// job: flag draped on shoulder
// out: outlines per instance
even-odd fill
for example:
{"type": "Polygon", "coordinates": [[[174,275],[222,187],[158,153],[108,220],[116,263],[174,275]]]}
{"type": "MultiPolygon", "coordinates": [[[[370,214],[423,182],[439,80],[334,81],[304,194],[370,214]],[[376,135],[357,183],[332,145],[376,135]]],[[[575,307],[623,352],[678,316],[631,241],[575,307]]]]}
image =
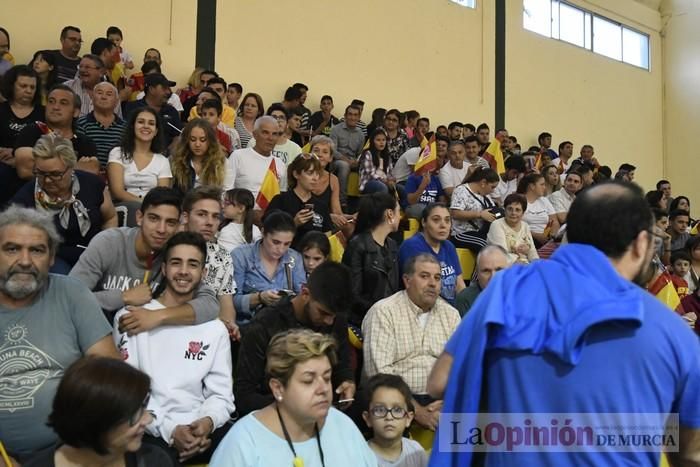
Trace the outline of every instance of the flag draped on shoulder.
{"type": "Polygon", "coordinates": [[[490,144],[484,153],[483,157],[488,161],[491,168],[500,174],[505,172],[504,158],[503,153],[501,149],[501,144],[498,139],[494,139],[490,144]]]}
{"type": "Polygon", "coordinates": [[[266,210],[273,197],[280,193],[279,177],[278,176],[275,160],[273,157],[265,175],[258,194],[257,197],[256,202],[262,210],[266,210]]]}
{"type": "Polygon", "coordinates": [[[414,173],[421,175],[434,171],[437,167],[437,153],[435,136],[434,135],[428,140],[424,136],[420,144],[421,149],[419,157],[414,167],[414,173]]]}

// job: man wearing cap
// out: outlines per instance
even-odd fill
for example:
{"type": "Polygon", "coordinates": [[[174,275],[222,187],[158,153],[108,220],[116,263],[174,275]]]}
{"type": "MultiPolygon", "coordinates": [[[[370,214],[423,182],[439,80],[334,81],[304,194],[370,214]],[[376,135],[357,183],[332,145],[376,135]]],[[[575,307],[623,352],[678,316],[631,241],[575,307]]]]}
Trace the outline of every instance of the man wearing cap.
{"type": "Polygon", "coordinates": [[[133,111],[147,106],[156,110],[159,114],[162,120],[165,131],[166,145],[169,146],[175,137],[181,133],[182,125],[179,114],[176,109],[167,103],[169,97],[171,93],[171,87],[176,85],[176,83],[167,79],[162,73],[153,73],[145,76],[145,86],[144,90],[145,94],[143,98],[135,101],[124,104],[124,114],[127,118],[133,111]]]}

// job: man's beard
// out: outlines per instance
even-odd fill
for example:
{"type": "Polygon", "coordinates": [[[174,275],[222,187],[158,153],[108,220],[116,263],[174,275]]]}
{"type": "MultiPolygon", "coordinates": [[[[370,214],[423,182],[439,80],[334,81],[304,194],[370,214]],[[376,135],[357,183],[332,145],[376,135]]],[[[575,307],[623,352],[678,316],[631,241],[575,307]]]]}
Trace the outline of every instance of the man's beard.
{"type": "Polygon", "coordinates": [[[655,269],[652,265],[653,254],[654,252],[653,245],[650,241],[647,252],[647,257],[637,273],[632,280],[632,282],[641,287],[646,288],[649,283],[652,279],[654,277],[655,269]]]}
{"type": "Polygon", "coordinates": [[[41,273],[36,267],[32,266],[28,268],[16,267],[10,268],[5,276],[0,278],[0,291],[16,300],[24,299],[32,295],[42,288],[47,277],[47,273],[41,273]],[[18,277],[21,273],[28,273],[32,275],[28,280],[22,280],[18,277]]]}

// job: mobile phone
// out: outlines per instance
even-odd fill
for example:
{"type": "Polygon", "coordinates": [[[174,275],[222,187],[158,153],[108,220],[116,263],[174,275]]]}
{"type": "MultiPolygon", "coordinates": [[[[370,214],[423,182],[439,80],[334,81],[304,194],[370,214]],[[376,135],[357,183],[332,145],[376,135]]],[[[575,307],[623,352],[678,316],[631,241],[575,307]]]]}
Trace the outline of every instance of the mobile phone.
{"type": "Polygon", "coordinates": [[[295,292],[292,290],[285,289],[281,289],[277,291],[277,294],[282,297],[286,297],[287,296],[291,297],[295,296],[295,292]]]}
{"type": "Polygon", "coordinates": [[[314,204],[310,203],[306,203],[305,205],[304,203],[304,209],[309,210],[313,212],[314,210],[314,204]]]}

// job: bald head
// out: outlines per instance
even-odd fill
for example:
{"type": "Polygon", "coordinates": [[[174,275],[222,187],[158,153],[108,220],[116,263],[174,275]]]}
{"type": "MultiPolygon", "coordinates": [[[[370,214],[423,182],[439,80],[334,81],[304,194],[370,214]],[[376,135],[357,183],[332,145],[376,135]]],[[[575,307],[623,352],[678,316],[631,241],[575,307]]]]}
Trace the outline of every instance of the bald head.
{"type": "Polygon", "coordinates": [[[595,247],[611,258],[620,258],[636,238],[640,232],[650,230],[653,223],[653,216],[650,208],[644,197],[642,190],[636,185],[627,182],[613,181],[593,186],[578,193],[567,216],[567,235],[569,243],[576,243],[587,244],[595,247]]]}
{"type": "Polygon", "coordinates": [[[485,289],[495,273],[509,266],[509,259],[506,251],[501,247],[497,245],[488,245],[482,249],[477,256],[476,264],[477,270],[477,281],[482,290],[485,289]]]}

